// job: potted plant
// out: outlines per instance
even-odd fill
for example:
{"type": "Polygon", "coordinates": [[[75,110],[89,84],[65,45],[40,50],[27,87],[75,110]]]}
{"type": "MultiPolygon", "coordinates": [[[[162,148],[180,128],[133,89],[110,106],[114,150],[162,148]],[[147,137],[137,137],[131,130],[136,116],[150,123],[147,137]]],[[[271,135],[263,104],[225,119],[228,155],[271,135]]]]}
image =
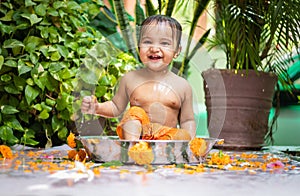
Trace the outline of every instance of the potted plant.
{"type": "Polygon", "coordinates": [[[274,95],[278,81],[290,89],[290,82],[287,67],[289,60],[283,61],[294,48],[299,47],[299,28],[300,4],[295,0],[243,0],[215,0],[216,10],[216,33],[210,40],[210,49],[217,47],[225,52],[226,60],[226,68],[222,69],[214,69],[205,70],[202,74],[204,81],[205,99],[208,115],[208,130],[211,137],[219,137],[225,140],[223,148],[234,148],[260,149],[265,143],[265,137],[270,136],[272,139],[272,134],[273,126],[277,116],[276,113],[270,124],[269,117],[274,95]]]}

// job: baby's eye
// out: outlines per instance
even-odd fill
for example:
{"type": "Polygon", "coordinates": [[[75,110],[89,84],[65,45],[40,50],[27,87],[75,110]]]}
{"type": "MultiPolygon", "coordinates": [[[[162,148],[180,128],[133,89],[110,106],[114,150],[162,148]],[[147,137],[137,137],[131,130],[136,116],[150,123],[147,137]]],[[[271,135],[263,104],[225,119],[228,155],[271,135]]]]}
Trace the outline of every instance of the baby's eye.
{"type": "Polygon", "coordinates": [[[141,43],[143,44],[151,44],[151,41],[147,40],[146,40],[141,43]]]}
{"type": "Polygon", "coordinates": [[[164,46],[169,46],[172,45],[168,42],[162,42],[160,43],[164,46]]]}

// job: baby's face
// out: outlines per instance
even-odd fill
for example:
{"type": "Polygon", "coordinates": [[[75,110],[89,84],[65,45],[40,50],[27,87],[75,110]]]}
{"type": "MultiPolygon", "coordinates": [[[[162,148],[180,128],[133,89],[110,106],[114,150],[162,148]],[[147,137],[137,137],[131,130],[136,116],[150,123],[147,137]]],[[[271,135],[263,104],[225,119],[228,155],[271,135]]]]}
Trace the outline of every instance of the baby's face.
{"type": "Polygon", "coordinates": [[[151,25],[144,27],[141,33],[141,38],[139,44],[140,59],[144,65],[153,70],[156,71],[164,70],[170,64],[174,57],[176,53],[176,43],[174,39],[174,33],[170,27],[167,24],[161,23],[155,25],[151,25]]]}

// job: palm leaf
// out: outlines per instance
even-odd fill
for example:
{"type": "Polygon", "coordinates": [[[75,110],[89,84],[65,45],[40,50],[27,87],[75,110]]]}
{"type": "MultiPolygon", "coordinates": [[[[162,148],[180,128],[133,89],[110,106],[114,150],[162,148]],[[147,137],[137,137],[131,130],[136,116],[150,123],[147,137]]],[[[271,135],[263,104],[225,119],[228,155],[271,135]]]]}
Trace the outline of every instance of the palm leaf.
{"type": "Polygon", "coordinates": [[[184,60],[188,57],[190,48],[194,34],[198,21],[202,13],[203,13],[207,6],[210,0],[203,0],[199,1],[195,1],[196,6],[195,6],[193,18],[191,25],[191,26],[187,43],[187,45],[186,49],[184,53],[184,59],[181,66],[178,74],[180,75],[185,74],[184,71],[184,70],[188,70],[185,67],[186,63],[185,65],[186,60],[184,60]]]}
{"type": "Polygon", "coordinates": [[[177,0],[169,0],[167,6],[166,12],[165,15],[170,16],[172,16],[172,13],[175,7],[176,1],[177,0]]]}
{"type": "Polygon", "coordinates": [[[134,41],[132,29],[129,23],[128,17],[124,7],[124,3],[123,0],[114,0],[113,3],[115,12],[120,29],[123,37],[126,42],[127,47],[129,52],[137,59],[139,59],[138,56],[135,40],[134,41]]]}
{"type": "Polygon", "coordinates": [[[146,0],[146,12],[147,16],[155,15],[157,12],[157,11],[154,6],[151,0],[146,0]]]}
{"type": "Polygon", "coordinates": [[[145,19],[145,15],[144,11],[141,6],[140,1],[141,0],[137,0],[135,8],[135,21],[136,25],[141,25],[142,21],[145,19]]]}

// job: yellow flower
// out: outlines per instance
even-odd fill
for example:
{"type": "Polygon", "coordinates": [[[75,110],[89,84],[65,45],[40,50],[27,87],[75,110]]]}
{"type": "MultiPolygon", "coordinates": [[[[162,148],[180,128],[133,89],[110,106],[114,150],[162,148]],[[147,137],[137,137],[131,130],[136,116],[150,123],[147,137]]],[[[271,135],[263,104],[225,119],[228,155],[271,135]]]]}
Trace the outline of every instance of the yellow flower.
{"type": "Polygon", "coordinates": [[[71,148],[75,148],[76,146],[75,137],[76,136],[72,133],[71,132],[67,138],[67,143],[71,148]]]}
{"type": "Polygon", "coordinates": [[[0,155],[4,158],[10,159],[13,158],[13,154],[10,148],[11,147],[9,147],[5,145],[0,145],[0,155]]]}
{"type": "Polygon", "coordinates": [[[154,159],[154,154],[153,154],[151,146],[146,142],[139,142],[130,148],[128,152],[129,157],[131,157],[137,164],[142,165],[146,165],[151,164],[154,159]]]}

